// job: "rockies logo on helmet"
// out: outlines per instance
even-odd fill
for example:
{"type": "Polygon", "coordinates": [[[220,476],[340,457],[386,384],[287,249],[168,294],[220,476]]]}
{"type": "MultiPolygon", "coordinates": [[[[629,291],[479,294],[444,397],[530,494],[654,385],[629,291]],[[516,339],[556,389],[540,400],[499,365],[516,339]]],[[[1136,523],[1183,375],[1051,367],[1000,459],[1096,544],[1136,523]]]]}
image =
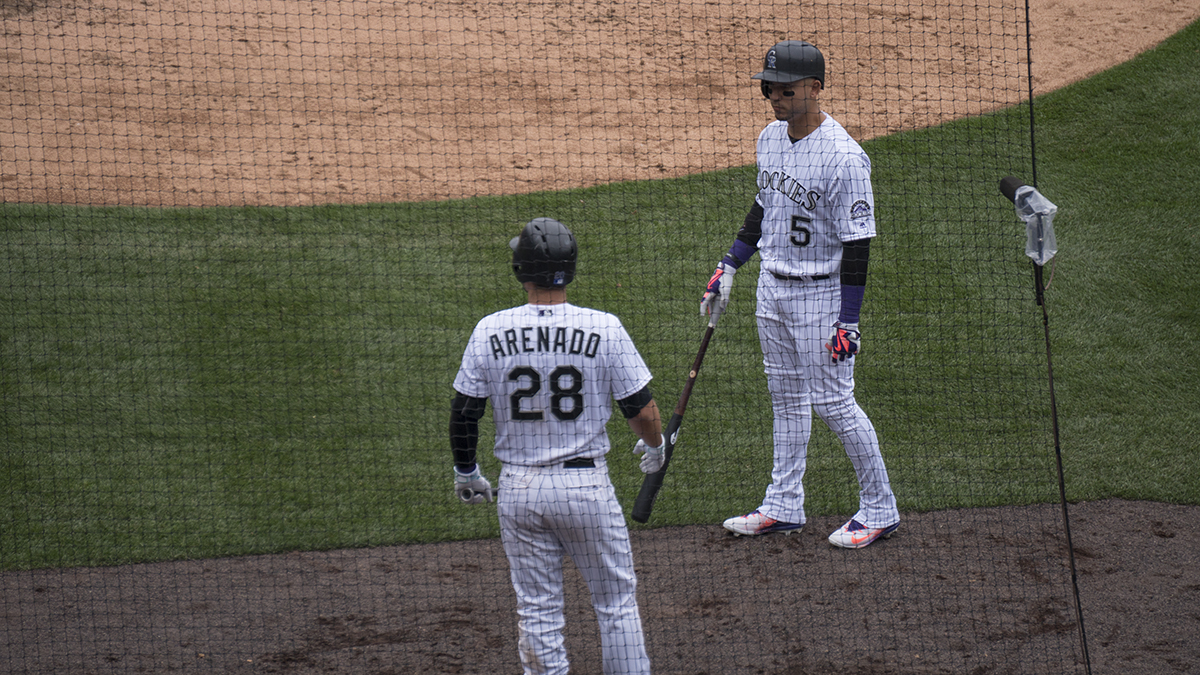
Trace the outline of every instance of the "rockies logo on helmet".
{"type": "Polygon", "coordinates": [[[810,78],[815,78],[825,85],[825,63],[823,55],[817,47],[805,41],[785,40],[774,45],[767,53],[763,62],[763,70],[751,77],[765,82],[778,83],[788,83],[810,78]]]}

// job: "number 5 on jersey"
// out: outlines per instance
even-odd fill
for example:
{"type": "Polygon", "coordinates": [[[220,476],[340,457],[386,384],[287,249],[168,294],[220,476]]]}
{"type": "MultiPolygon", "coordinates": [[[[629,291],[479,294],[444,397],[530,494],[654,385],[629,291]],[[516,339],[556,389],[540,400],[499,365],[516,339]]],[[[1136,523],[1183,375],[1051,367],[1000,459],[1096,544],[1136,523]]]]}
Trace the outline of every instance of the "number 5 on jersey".
{"type": "Polygon", "coordinates": [[[791,217],[791,233],[789,239],[794,246],[801,247],[805,247],[811,242],[812,232],[809,226],[813,220],[811,217],[796,214],[791,217]]]}

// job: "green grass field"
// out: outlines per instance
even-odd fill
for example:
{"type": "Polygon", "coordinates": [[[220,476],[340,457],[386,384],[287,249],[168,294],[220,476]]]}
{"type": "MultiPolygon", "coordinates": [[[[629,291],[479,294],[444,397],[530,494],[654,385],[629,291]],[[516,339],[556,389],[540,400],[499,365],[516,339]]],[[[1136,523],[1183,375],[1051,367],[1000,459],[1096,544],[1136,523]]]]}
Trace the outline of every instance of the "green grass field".
{"type": "MultiPolygon", "coordinates": [[[[672,408],[704,327],[696,311],[700,290],[750,204],[751,166],[675,180],[443,203],[296,208],[132,209],[0,204],[4,288],[0,301],[1,422],[0,569],[102,564],[497,536],[494,510],[463,508],[451,496],[446,426],[450,385],[470,328],[486,313],[524,301],[507,266],[506,241],[531,217],[550,214],[571,225],[584,247],[571,301],[620,315],[654,372],[660,407],[672,408]]],[[[1200,24],[1128,64],[1035,101],[1038,188],[1061,208],[1055,224],[1060,251],[1047,297],[1068,495],[1073,501],[1114,497],[1200,504],[1196,329],[1200,140],[1200,24]]],[[[863,323],[866,342],[858,367],[859,398],[879,429],[903,511],[1057,500],[1041,309],[1035,305],[1023,228],[995,186],[1009,172],[1029,180],[1028,106],[1020,108],[870,142],[880,223],[863,323]]],[[[770,415],[752,311],[755,264],[744,270],[704,366],[671,474],[650,526],[712,522],[756,506],[770,469],[770,415]]],[[[831,435],[818,422],[811,449],[808,509],[813,513],[852,513],[856,502],[853,472],[831,435]]],[[[611,474],[627,507],[640,484],[629,433],[617,415],[611,474]]],[[[493,479],[499,467],[485,450],[480,461],[493,479]]]]}

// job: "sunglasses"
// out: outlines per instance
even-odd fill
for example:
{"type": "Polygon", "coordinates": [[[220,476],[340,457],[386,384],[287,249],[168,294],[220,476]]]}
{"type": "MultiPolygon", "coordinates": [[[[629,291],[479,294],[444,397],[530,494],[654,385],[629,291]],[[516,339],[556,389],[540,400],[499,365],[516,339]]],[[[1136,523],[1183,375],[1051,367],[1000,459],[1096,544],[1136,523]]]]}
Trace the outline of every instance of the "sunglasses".
{"type": "MultiPolygon", "coordinates": [[[[763,96],[770,99],[773,90],[772,83],[764,82],[760,83],[763,96]]],[[[778,84],[775,85],[781,88],[780,93],[783,97],[793,97],[795,93],[794,89],[781,89],[786,85],[778,84]]],[[[785,86],[791,86],[791,83],[785,86]]]]}

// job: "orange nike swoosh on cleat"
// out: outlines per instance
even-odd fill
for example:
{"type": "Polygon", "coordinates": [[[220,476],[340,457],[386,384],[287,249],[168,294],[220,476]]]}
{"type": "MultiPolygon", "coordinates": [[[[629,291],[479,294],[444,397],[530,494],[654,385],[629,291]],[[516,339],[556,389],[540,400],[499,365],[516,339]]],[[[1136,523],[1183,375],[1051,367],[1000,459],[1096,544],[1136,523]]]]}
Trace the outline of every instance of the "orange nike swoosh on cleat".
{"type": "Polygon", "coordinates": [[[863,535],[858,535],[852,534],[850,540],[851,544],[857,544],[861,543],[865,541],[868,541],[873,537],[870,529],[864,531],[863,535]]]}

